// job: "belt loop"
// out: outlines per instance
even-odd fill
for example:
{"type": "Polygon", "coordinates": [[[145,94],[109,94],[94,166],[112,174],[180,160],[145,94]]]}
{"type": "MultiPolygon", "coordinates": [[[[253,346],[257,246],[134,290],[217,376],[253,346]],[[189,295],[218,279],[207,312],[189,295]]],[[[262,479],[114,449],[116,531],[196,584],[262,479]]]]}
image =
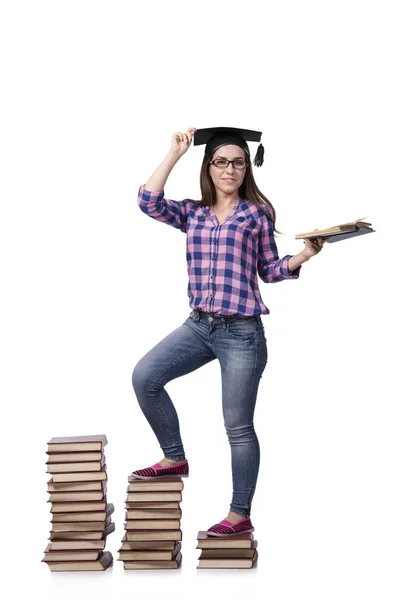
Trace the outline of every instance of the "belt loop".
{"type": "Polygon", "coordinates": [[[221,319],[224,325],[224,329],[226,329],[227,325],[226,327],[226,321],[225,316],[221,315],[221,319]]]}

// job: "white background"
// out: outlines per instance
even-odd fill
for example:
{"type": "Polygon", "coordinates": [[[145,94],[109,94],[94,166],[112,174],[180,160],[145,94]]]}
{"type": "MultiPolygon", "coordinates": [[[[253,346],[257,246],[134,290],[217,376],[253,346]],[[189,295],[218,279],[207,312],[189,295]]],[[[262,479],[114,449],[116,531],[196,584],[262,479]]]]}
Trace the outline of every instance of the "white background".
{"type": "MultiPolygon", "coordinates": [[[[399,88],[398,69],[399,41],[395,2],[317,1],[150,3],[87,1],[12,1],[0,4],[1,86],[1,248],[2,454],[2,589],[9,585],[8,597],[75,598],[130,598],[145,591],[150,597],[228,594],[230,598],[267,596],[271,600],[305,597],[311,599],[399,599],[399,416],[398,389],[399,323],[398,316],[399,88]],[[137,206],[137,193],[166,155],[174,131],[224,125],[261,130],[266,159],[262,168],[254,168],[257,184],[276,208],[279,256],[301,252],[304,243],[293,238],[298,233],[367,216],[377,233],[329,245],[302,267],[299,280],[259,286],[271,314],[263,317],[270,357],[260,384],[254,423],[261,447],[261,465],[251,513],[259,552],[258,568],[246,571],[198,570],[196,535],[227,515],[231,498],[230,450],[222,418],[219,362],[215,361],[166,385],[177,409],[191,477],[185,480],[182,505],[183,559],[180,571],[126,572],[117,560],[123,528],[127,478],[131,471],[157,462],[164,455],[134,396],[130,378],[136,361],[189,316],[184,233],[146,217],[137,206]],[[108,501],[114,503],[116,530],[106,542],[116,562],[105,574],[52,574],[42,560],[50,526],[45,453],[50,437],[106,433],[107,437],[108,501]]],[[[165,187],[167,199],[200,198],[199,174],[204,148],[191,146],[172,172],[165,187]]],[[[258,144],[249,144],[253,158],[258,144]]]]}

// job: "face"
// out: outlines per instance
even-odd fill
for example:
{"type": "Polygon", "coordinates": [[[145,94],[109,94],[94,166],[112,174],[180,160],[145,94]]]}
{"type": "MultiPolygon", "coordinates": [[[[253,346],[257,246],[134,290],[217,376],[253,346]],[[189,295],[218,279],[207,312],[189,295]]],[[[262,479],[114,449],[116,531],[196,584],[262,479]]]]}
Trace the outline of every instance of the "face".
{"type": "MultiPolygon", "coordinates": [[[[239,189],[244,179],[246,171],[246,168],[242,169],[234,168],[233,164],[229,163],[225,168],[219,168],[212,164],[209,167],[210,176],[214,184],[215,188],[227,193],[232,193],[239,189]]],[[[241,147],[234,145],[224,145],[215,151],[213,155],[212,160],[224,158],[230,160],[237,158],[245,159],[246,155],[245,151],[241,147]]]]}

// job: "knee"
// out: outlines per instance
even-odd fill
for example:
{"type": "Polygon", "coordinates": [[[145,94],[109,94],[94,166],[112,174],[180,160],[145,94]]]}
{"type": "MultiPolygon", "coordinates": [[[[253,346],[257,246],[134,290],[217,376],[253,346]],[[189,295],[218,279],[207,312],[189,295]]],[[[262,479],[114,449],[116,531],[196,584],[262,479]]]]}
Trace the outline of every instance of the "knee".
{"type": "Polygon", "coordinates": [[[248,424],[248,423],[241,424],[225,422],[225,426],[226,432],[228,437],[231,442],[240,441],[245,441],[243,440],[254,438],[256,434],[255,433],[254,424],[252,423],[248,424]]]}
{"type": "Polygon", "coordinates": [[[150,366],[141,358],[135,366],[132,373],[132,385],[135,392],[138,398],[139,399],[148,395],[157,393],[158,387],[155,381],[154,374],[154,370],[148,367],[150,366]]]}
{"type": "Polygon", "coordinates": [[[132,385],[134,390],[139,397],[142,392],[146,390],[148,383],[148,373],[144,366],[142,359],[141,358],[135,366],[132,373],[132,385]]]}

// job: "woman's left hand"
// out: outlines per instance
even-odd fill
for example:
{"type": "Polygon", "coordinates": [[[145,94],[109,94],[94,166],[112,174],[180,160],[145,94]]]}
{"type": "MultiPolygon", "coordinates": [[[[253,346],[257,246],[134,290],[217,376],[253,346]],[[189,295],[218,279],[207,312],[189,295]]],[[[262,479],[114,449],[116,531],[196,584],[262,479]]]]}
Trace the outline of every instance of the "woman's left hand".
{"type": "MultiPolygon", "coordinates": [[[[318,237],[314,240],[308,239],[304,240],[305,247],[303,250],[303,255],[308,259],[317,254],[320,252],[326,239],[327,238],[318,237]]],[[[318,231],[317,229],[313,231],[318,231]]]]}

